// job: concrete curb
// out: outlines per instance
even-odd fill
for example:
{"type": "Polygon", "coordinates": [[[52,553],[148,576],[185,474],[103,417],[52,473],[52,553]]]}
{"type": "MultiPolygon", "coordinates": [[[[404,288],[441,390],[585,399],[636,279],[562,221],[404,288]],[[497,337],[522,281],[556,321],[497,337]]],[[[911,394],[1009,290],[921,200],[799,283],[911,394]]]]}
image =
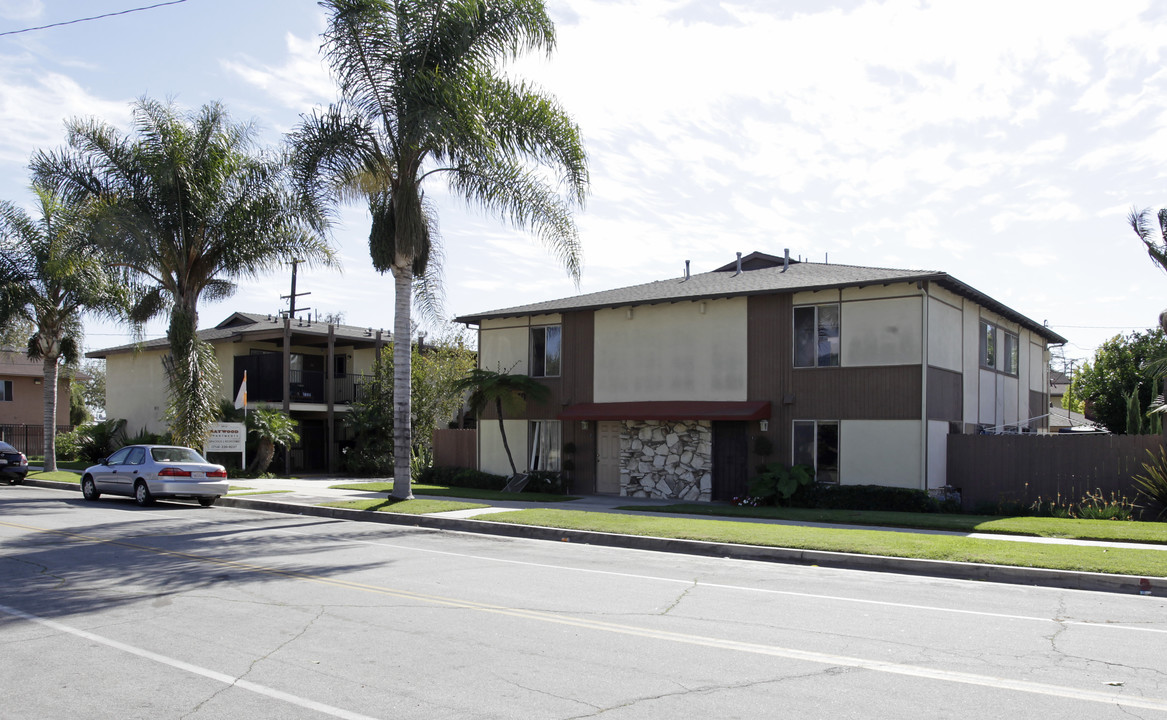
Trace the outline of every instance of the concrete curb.
{"type": "MultiPolygon", "coordinates": [[[[703,556],[915,575],[921,576],[1106,592],[1136,594],[1148,589],[1155,595],[1167,596],[1167,577],[1142,578],[1135,576],[881,556],[617,534],[495,522],[487,520],[443,518],[292,504],[244,497],[221,497],[217,504],[228,507],[349,521],[373,523],[559,542],[565,542],[703,556]]],[[[25,479],[26,485],[54,489],[80,491],[79,485],[53,481],[25,479]]]]}

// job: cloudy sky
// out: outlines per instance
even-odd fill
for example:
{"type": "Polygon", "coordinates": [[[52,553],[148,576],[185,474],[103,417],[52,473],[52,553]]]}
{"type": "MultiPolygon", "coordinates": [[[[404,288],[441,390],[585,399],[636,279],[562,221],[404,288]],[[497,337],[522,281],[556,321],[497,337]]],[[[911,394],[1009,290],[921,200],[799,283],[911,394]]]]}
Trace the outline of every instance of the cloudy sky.
{"type": "MultiPolygon", "coordinates": [[[[509,69],[554,93],[582,127],[591,160],[592,194],[579,219],[586,260],[578,290],[550,255],[527,236],[472,212],[434,186],[446,252],[447,313],[452,316],[681,275],[686,259],[700,273],[754,250],[835,263],[945,271],[1067,337],[1066,357],[1085,358],[1110,335],[1152,326],[1167,303],[1167,277],[1152,264],[1124,220],[1131,208],[1167,206],[1167,8],[1147,0],[1092,2],[741,0],[551,0],[560,40],[554,57],[523,60],[509,69]]],[[[254,120],[272,145],[305,113],[336,95],[318,52],[324,16],[311,0],[183,0],[145,11],[0,37],[0,198],[30,203],[26,165],[32,150],[62,145],[64,118],[88,114],[125,127],[135,97],[171,98],[187,108],[220,99],[238,120],[254,120]]],[[[366,214],[356,206],[345,211],[335,233],[344,271],[301,272],[302,303],[357,325],[391,327],[392,283],[369,269],[366,214]]],[[[0,33],[151,5],[165,0],[0,0],[0,33]]],[[[246,283],[233,299],[200,308],[203,325],[214,324],[234,310],[276,312],[290,280],[286,273],[246,283]]],[[[89,322],[87,348],[128,342],[128,330],[112,323],[89,322]]]]}

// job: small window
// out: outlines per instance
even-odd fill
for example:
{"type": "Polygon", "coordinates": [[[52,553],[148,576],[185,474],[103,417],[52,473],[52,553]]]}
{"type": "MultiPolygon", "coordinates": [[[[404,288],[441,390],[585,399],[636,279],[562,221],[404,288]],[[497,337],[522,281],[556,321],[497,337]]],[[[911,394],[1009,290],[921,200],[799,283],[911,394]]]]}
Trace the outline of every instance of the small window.
{"type": "Polygon", "coordinates": [[[127,465],[142,465],[145,459],[145,449],[140,447],[132,447],[124,462],[127,465]]]}
{"type": "Polygon", "coordinates": [[[840,336],[840,308],[838,304],[796,307],[794,311],[794,367],[832,367],[839,366],[840,336]]]}
{"type": "Polygon", "coordinates": [[[561,326],[550,326],[531,328],[531,368],[530,377],[558,377],[561,373],[561,326]]]}
{"type": "Polygon", "coordinates": [[[123,448],[110,455],[107,461],[107,465],[117,465],[124,464],[132,448],[129,447],[123,448]]]}
{"type": "Polygon", "coordinates": [[[13,401],[13,385],[11,380],[0,381],[0,402],[13,401]]]}
{"type": "Polygon", "coordinates": [[[560,471],[561,422],[557,420],[530,421],[530,456],[529,469],[533,471],[560,471]]]}
{"type": "Polygon", "coordinates": [[[1003,333],[1004,337],[1004,361],[1005,365],[1004,370],[1008,374],[1016,376],[1019,370],[1019,347],[1018,336],[1007,331],[1003,333]]]}
{"type": "Polygon", "coordinates": [[[985,368],[994,369],[997,367],[996,360],[997,356],[996,349],[996,328],[982,320],[980,323],[980,366],[985,368]]]}
{"type": "Polygon", "coordinates": [[[793,463],[808,465],[814,469],[816,480],[820,482],[839,483],[838,461],[839,457],[839,424],[835,421],[794,421],[793,426],[793,463]]]}

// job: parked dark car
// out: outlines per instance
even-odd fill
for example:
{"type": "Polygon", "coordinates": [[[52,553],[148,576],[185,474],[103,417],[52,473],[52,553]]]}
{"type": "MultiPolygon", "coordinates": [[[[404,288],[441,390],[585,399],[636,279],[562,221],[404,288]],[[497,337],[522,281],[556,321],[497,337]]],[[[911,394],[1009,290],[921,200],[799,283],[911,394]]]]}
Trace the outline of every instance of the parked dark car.
{"type": "Polygon", "coordinates": [[[0,441],[0,479],[11,485],[20,484],[26,476],[28,471],[28,462],[26,456],[9,443],[0,441]]]}
{"type": "Polygon", "coordinates": [[[99,463],[86,469],[82,476],[81,487],[85,500],[96,500],[104,493],[133,497],[140,506],[151,505],[156,497],[181,497],[194,498],[204,507],[212,505],[219,496],[227,493],[229,485],[224,467],[207,461],[194,449],[178,446],[132,445],[120,449],[99,463]]]}

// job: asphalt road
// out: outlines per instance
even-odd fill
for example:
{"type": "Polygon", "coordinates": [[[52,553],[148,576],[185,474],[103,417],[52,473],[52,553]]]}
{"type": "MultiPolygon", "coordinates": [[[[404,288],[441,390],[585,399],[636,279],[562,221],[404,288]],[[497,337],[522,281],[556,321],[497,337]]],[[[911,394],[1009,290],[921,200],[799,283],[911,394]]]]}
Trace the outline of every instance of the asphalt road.
{"type": "Polygon", "coordinates": [[[141,510],[125,499],[105,499],[95,504],[50,489],[0,488],[0,718],[827,718],[1167,718],[1167,599],[1156,596],[1118,595],[693,557],[172,504],[141,510]]]}

